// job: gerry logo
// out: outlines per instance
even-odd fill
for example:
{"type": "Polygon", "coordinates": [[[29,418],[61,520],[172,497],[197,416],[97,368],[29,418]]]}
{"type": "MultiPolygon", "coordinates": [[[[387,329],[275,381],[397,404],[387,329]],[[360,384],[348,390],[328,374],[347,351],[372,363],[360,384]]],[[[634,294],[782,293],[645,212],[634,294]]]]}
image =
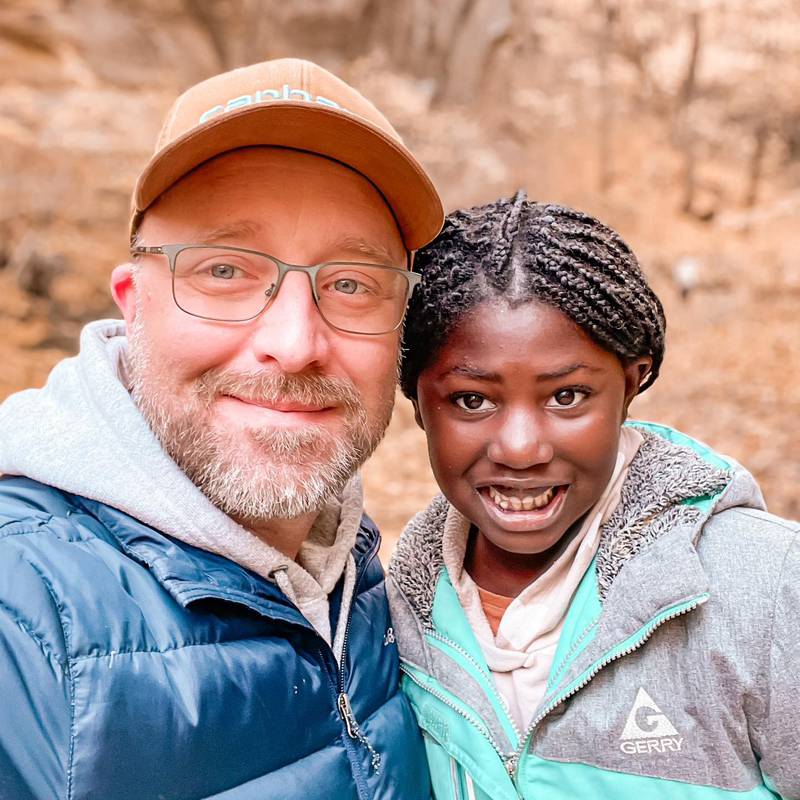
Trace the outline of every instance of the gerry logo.
{"type": "Polygon", "coordinates": [[[200,117],[197,124],[201,124],[215,116],[236,109],[251,105],[280,100],[292,100],[306,102],[313,102],[332,108],[342,108],[339,104],[329,99],[319,95],[313,95],[304,89],[292,88],[285,83],[281,89],[269,89],[259,90],[252,94],[246,94],[230,99],[223,105],[219,104],[207,110],[200,117]]]}
{"type": "Polygon", "coordinates": [[[667,717],[644,689],[639,687],[633,706],[630,711],[623,731],[620,737],[620,749],[628,755],[653,753],[680,752],[684,740],[667,717]]]}

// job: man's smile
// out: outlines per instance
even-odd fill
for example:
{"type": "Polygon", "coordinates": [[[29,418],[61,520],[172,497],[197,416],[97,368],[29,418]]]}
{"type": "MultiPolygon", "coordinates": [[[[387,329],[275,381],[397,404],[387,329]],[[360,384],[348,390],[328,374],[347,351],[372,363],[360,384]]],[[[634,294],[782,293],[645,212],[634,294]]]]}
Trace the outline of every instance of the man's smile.
{"type": "Polygon", "coordinates": [[[273,400],[231,395],[220,395],[215,402],[223,413],[248,422],[255,422],[260,425],[268,424],[291,427],[312,424],[323,424],[340,415],[341,408],[329,405],[321,405],[289,400],[273,400]]]}

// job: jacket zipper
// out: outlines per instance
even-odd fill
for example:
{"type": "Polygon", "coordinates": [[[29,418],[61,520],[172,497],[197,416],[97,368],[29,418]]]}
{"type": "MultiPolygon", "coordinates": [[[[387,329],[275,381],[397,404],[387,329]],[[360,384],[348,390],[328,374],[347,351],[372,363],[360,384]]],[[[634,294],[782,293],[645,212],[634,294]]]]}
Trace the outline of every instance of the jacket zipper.
{"type": "Polygon", "coordinates": [[[493,748],[504,764],[515,755],[514,753],[508,754],[504,753],[486,726],[465,711],[450,700],[444,695],[421,681],[414,675],[409,670],[402,662],[399,669],[415,684],[422,689],[430,694],[470,723],[477,729],[493,748]]]}
{"type": "Polygon", "coordinates": [[[600,661],[584,678],[579,684],[566,693],[556,699],[541,711],[532,721],[526,730],[525,737],[517,751],[508,758],[505,763],[510,776],[515,783],[519,777],[518,770],[522,756],[526,752],[536,728],[544,718],[565,701],[582,689],[604,668],[615,661],[632,653],[641,647],[653,634],[659,627],[669,621],[692,611],[708,599],[707,594],[698,597],[663,617],[645,626],[643,633],[637,641],[622,651],[600,661]]]}
{"type": "Polygon", "coordinates": [[[338,687],[337,708],[344,723],[348,736],[366,747],[371,757],[371,766],[375,773],[379,773],[381,765],[381,756],[369,741],[362,731],[352,709],[349,697],[345,690],[345,675],[344,668],[352,616],[353,602],[356,598],[361,580],[375,555],[374,551],[367,561],[361,573],[353,586],[353,593],[347,616],[342,642],[341,658],[338,668],[338,687]]]}
{"type": "MultiPolygon", "coordinates": [[[[444,636],[433,630],[426,632],[458,652],[476,668],[486,679],[489,684],[493,686],[493,680],[490,675],[486,673],[482,666],[467,650],[463,648],[456,642],[444,636]]],[[[524,735],[511,714],[508,704],[499,692],[495,691],[494,694],[506,712],[509,722],[516,735],[518,742],[522,742],[524,735]]]]}
{"type": "MultiPolygon", "coordinates": [[[[519,737],[520,744],[517,750],[509,754],[504,754],[487,727],[452,702],[445,696],[425,684],[417,678],[401,663],[401,671],[418,686],[428,692],[478,729],[499,756],[516,787],[517,773],[522,756],[526,751],[535,729],[545,717],[565,701],[582,689],[606,666],[640,648],[660,626],[673,619],[688,613],[707,600],[707,596],[700,596],[647,626],[637,641],[622,651],[600,661],[590,673],[575,687],[549,704],[532,720],[525,733],[519,737]]],[[[440,634],[433,633],[434,637],[452,646],[472,663],[483,673],[482,669],[464,649],[440,634]]],[[[517,727],[509,714],[509,720],[516,731],[517,727]]]]}

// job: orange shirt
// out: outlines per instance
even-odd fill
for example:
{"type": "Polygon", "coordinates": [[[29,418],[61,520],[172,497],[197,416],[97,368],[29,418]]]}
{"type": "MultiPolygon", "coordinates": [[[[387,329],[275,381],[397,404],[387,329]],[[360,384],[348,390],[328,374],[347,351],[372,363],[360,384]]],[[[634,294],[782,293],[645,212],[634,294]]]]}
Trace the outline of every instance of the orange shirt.
{"type": "Polygon", "coordinates": [[[495,636],[497,634],[501,620],[506,610],[513,601],[514,597],[508,597],[492,593],[476,585],[482,608],[493,633],[495,636]]]}

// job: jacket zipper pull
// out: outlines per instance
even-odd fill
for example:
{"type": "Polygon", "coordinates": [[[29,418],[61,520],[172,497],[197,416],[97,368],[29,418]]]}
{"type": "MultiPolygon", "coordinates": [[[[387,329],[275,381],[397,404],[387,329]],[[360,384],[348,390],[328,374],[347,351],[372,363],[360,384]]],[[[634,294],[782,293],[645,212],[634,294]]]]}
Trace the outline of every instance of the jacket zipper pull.
{"type": "Polygon", "coordinates": [[[510,777],[513,779],[514,775],[520,759],[517,752],[509,754],[505,761],[506,769],[510,777]]]}
{"type": "Polygon", "coordinates": [[[371,755],[371,765],[376,774],[380,771],[381,761],[381,756],[373,747],[366,737],[361,731],[358,723],[352,710],[349,697],[345,692],[341,692],[338,697],[337,705],[341,717],[345,724],[347,732],[350,737],[358,741],[367,748],[371,755]]]}

